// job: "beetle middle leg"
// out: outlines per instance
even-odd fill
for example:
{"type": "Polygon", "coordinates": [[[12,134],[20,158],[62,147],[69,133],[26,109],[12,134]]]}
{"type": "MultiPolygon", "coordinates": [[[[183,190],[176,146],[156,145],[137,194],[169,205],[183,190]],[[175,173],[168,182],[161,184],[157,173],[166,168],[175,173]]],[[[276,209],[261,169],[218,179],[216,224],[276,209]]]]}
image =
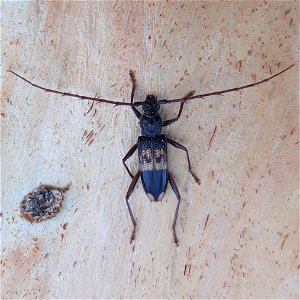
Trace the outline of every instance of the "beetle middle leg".
{"type": "Polygon", "coordinates": [[[176,228],[175,230],[176,225],[176,221],[177,221],[178,214],[181,198],[181,197],[176,184],[172,176],[169,171],[168,176],[168,178],[173,191],[174,192],[176,196],[178,201],[177,204],[176,209],[172,226],[173,232],[174,241],[178,247],[179,244],[178,239],[176,233],[176,228]]]}
{"type": "Polygon", "coordinates": [[[129,202],[129,198],[133,191],[138,180],[140,176],[140,171],[138,171],[135,176],[134,176],[128,189],[127,193],[125,197],[126,198],[126,202],[130,215],[133,225],[133,229],[130,240],[130,244],[135,238],[136,221],[135,219],[132,212],[129,202]]]}
{"type": "Polygon", "coordinates": [[[132,147],[124,157],[122,160],[123,164],[125,167],[128,173],[131,177],[132,178],[134,177],[132,173],[130,171],[128,167],[125,162],[126,162],[126,160],[130,158],[133,155],[137,148],[137,144],[136,144],[133,146],[132,147]]]}
{"type": "Polygon", "coordinates": [[[188,150],[186,147],[175,141],[171,139],[167,138],[166,138],[168,143],[177,148],[185,151],[187,156],[188,163],[189,169],[189,171],[193,177],[196,182],[196,183],[200,184],[200,180],[199,179],[194,173],[191,168],[191,165],[189,157],[188,150]]]}

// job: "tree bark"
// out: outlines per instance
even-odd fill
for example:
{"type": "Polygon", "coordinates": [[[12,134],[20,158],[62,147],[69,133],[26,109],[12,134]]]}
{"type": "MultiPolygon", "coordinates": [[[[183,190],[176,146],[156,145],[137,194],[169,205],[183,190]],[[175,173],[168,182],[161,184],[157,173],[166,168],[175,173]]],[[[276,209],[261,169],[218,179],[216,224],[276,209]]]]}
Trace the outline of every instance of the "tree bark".
{"type": "MultiPolygon", "coordinates": [[[[180,120],[166,128],[164,133],[188,148],[193,171],[201,179],[201,185],[196,184],[189,172],[185,152],[169,146],[168,164],[182,197],[177,224],[178,247],[174,244],[171,227],[177,202],[176,197],[169,186],[162,202],[155,203],[148,200],[139,181],[129,200],[137,223],[136,240],[129,244],[132,225],[124,198],[131,180],[122,164],[122,158],[136,142],[140,132],[138,122],[130,108],[92,103],[41,91],[5,71],[10,69],[47,88],[120,101],[130,101],[131,84],[128,70],[135,70],[137,83],[135,101],[143,101],[149,93],[161,99],[181,98],[193,89],[197,94],[239,86],[264,79],[298,61],[298,16],[299,6],[297,2],[132,2],[30,2],[6,2],[2,3],[2,224],[2,298],[298,298],[298,210],[299,184],[298,153],[298,66],[262,85],[239,92],[192,101],[185,105],[180,120]],[[60,213],[50,220],[33,225],[20,218],[18,205],[24,196],[40,184],[49,184],[62,187],[70,184],[60,213]]],[[[162,106],[163,120],[176,117],[180,104],[162,106]]],[[[138,169],[138,159],[136,153],[128,164],[134,175],[138,169]]]]}

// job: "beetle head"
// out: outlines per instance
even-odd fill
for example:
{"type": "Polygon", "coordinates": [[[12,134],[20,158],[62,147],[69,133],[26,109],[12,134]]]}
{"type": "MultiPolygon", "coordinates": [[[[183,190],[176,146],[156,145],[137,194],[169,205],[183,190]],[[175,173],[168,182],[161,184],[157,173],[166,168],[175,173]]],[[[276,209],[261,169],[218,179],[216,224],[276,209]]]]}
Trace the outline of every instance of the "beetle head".
{"type": "Polygon", "coordinates": [[[157,102],[157,98],[153,95],[147,95],[147,96],[142,106],[143,111],[144,109],[145,114],[157,114],[160,107],[160,106],[157,102]]]}
{"type": "Polygon", "coordinates": [[[145,103],[150,104],[155,104],[157,102],[157,98],[153,95],[147,95],[146,100],[145,98],[145,103]]]}

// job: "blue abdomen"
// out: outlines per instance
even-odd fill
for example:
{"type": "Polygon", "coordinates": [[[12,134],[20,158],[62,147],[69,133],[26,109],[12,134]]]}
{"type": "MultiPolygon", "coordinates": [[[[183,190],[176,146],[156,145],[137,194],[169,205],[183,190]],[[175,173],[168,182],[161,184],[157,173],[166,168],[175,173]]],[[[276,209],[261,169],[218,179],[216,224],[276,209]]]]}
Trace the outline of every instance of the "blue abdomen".
{"type": "Polygon", "coordinates": [[[167,143],[164,135],[159,135],[155,137],[150,137],[140,136],[138,139],[138,151],[140,166],[141,173],[141,177],[144,189],[147,195],[151,201],[155,201],[162,200],[167,187],[168,178],[167,165],[167,143]]]}

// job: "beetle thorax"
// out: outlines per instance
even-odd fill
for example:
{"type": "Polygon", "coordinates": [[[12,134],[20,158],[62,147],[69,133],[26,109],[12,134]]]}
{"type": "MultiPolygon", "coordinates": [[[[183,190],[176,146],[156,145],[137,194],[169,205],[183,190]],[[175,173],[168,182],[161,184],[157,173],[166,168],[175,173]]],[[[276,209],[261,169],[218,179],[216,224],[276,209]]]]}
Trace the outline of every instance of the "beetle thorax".
{"type": "Polygon", "coordinates": [[[141,130],[143,135],[147,137],[154,137],[158,135],[160,135],[162,127],[162,120],[159,114],[160,113],[152,114],[144,113],[141,118],[140,123],[141,130]]]}
{"type": "Polygon", "coordinates": [[[146,98],[145,102],[142,107],[144,111],[144,112],[140,120],[140,123],[142,134],[143,135],[147,137],[153,137],[158,135],[161,133],[162,125],[162,120],[159,113],[159,105],[156,100],[155,96],[150,95],[146,98]]]}

